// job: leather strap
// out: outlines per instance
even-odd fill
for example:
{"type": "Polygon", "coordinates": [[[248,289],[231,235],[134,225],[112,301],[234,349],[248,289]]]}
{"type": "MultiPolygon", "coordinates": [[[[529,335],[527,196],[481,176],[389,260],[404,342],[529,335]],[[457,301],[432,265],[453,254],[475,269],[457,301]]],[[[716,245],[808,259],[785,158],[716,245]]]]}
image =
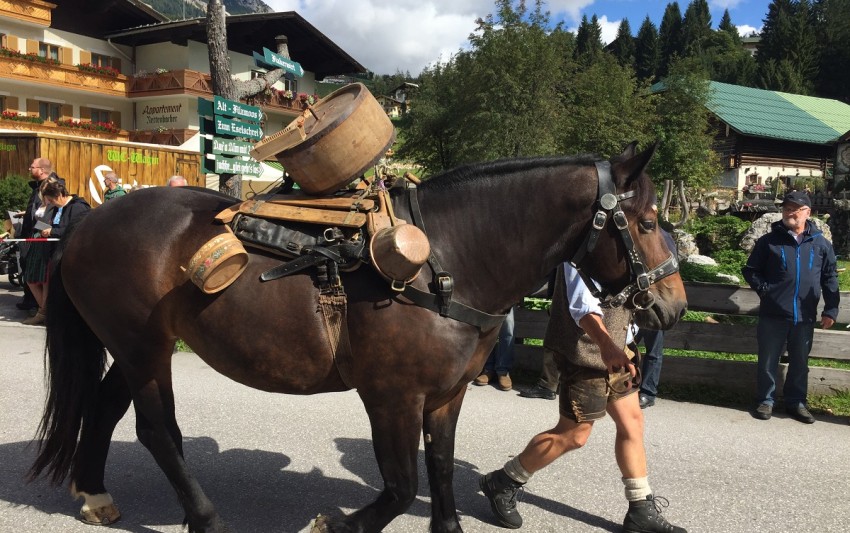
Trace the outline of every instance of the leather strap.
{"type": "MultiPolygon", "coordinates": [[[[472,325],[484,331],[500,326],[506,315],[492,315],[452,300],[453,290],[453,278],[448,272],[444,271],[432,247],[428,262],[433,273],[432,283],[436,288],[437,294],[420,290],[407,284],[401,294],[418,306],[438,313],[442,316],[472,325]]],[[[427,235],[418,200],[416,188],[408,187],[406,190],[408,195],[413,223],[427,235]]]]}

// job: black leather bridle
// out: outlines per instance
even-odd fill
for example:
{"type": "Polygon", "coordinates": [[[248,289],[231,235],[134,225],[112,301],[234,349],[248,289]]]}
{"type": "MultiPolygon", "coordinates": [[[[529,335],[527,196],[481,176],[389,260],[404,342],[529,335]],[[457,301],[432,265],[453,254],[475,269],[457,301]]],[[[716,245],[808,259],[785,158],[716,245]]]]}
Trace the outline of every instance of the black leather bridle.
{"type": "Polygon", "coordinates": [[[595,162],[598,175],[598,184],[597,211],[592,220],[590,230],[570,262],[576,269],[593,295],[600,300],[602,307],[621,307],[630,301],[636,309],[647,309],[654,304],[655,297],[649,290],[650,285],[677,272],[679,268],[675,251],[671,251],[670,257],[649,271],[630,234],[628,221],[619,202],[633,198],[637,193],[633,190],[620,194],[616,194],[616,188],[611,176],[611,166],[609,161],[595,162]],[[600,234],[609,221],[614,221],[626,250],[631,279],[629,284],[617,295],[613,295],[605,289],[599,290],[596,284],[579,265],[595,247],[600,234]]]}

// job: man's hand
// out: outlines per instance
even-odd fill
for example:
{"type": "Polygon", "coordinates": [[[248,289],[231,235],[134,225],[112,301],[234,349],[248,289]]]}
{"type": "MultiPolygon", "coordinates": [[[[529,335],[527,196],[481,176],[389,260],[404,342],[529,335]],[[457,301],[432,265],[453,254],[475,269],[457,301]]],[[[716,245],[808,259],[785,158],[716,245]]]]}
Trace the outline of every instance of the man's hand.
{"type": "Polygon", "coordinates": [[[600,348],[602,360],[606,367],[609,373],[615,373],[621,371],[624,367],[628,369],[633,378],[637,375],[636,368],[622,348],[615,344],[603,323],[602,317],[594,313],[590,313],[581,318],[579,325],[600,348]]]}
{"type": "Polygon", "coordinates": [[[821,325],[823,329],[828,329],[832,327],[834,325],[835,321],[831,317],[827,316],[822,316],[821,319],[821,325]]]}
{"type": "Polygon", "coordinates": [[[637,374],[635,366],[629,358],[625,351],[619,348],[612,342],[604,343],[600,346],[602,359],[607,368],[609,374],[620,372],[623,368],[627,368],[632,377],[635,378],[637,374]]]}

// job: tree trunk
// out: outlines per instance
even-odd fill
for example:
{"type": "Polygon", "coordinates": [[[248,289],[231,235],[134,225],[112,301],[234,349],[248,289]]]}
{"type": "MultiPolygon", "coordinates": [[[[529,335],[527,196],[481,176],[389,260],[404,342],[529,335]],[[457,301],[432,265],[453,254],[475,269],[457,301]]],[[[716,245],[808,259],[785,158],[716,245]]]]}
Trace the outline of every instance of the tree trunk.
{"type": "MultiPolygon", "coordinates": [[[[234,80],[231,75],[228,50],[224,7],[221,0],[209,0],[206,19],[207,39],[212,89],[214,94],[226,99],[236,101],[255,95],[267,89],[281,78],[284,74],[283,69],[276,69],[268,72],[263,76],[248,81],[234,80]]],[[[237,198],[241,198],[242,175],[222,174],[219,179],[219,191],[237,198]]],[[[277,36],[277,50],[280,55],[289,58],[288,41],[285,36],[277,36]]]]}

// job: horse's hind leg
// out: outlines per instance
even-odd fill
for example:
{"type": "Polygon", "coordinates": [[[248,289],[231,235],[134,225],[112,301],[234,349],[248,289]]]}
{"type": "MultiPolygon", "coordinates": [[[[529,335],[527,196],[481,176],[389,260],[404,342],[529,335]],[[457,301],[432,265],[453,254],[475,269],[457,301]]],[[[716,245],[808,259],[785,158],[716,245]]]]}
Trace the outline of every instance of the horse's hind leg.
{"type": "Polygon", "coordinates": [[[435,533],[458,533],[462,531],[457,514],[453,486],[454,458],[456,427],[461,406],[467,388],[462,386],[455,397],[438,409],[425,413],[423,428],[425,447],[425,457],[430,489],[432,513],[431,531],[435,533]]]}
{"type": "Polygon", "coordinates": [[[185,522],[190,533],[219,533],[228,531],[213,505],[204,493],[196,479],[192,476],[183,458],[182,445],[182,435],[175,419],[173,390],[170,375],[171,347],[160,357],[154,357],[149,361],[152,369],[156,364],[156,369],[148,374],[137,366],[133,368],[133,377],[128,376],[137,416],[137,435],[141,443],[149,450],[175,490],[186,515],[185,522]]]}
{"type": "Polygon", "coordinates": [[[100,383],[94,411],[84,416],[80,439],[71,474],[71,489],[73,495],[83,497],[84,501],[81,511],[81,518],[85,523],[104,525],[113,523],[120,518],[120,514],[104,484],[105,465],[113,432],[117,424],[127,411],[131,400],[130,392],[126,382],[117,365],[113,364],[100,383]]]}

